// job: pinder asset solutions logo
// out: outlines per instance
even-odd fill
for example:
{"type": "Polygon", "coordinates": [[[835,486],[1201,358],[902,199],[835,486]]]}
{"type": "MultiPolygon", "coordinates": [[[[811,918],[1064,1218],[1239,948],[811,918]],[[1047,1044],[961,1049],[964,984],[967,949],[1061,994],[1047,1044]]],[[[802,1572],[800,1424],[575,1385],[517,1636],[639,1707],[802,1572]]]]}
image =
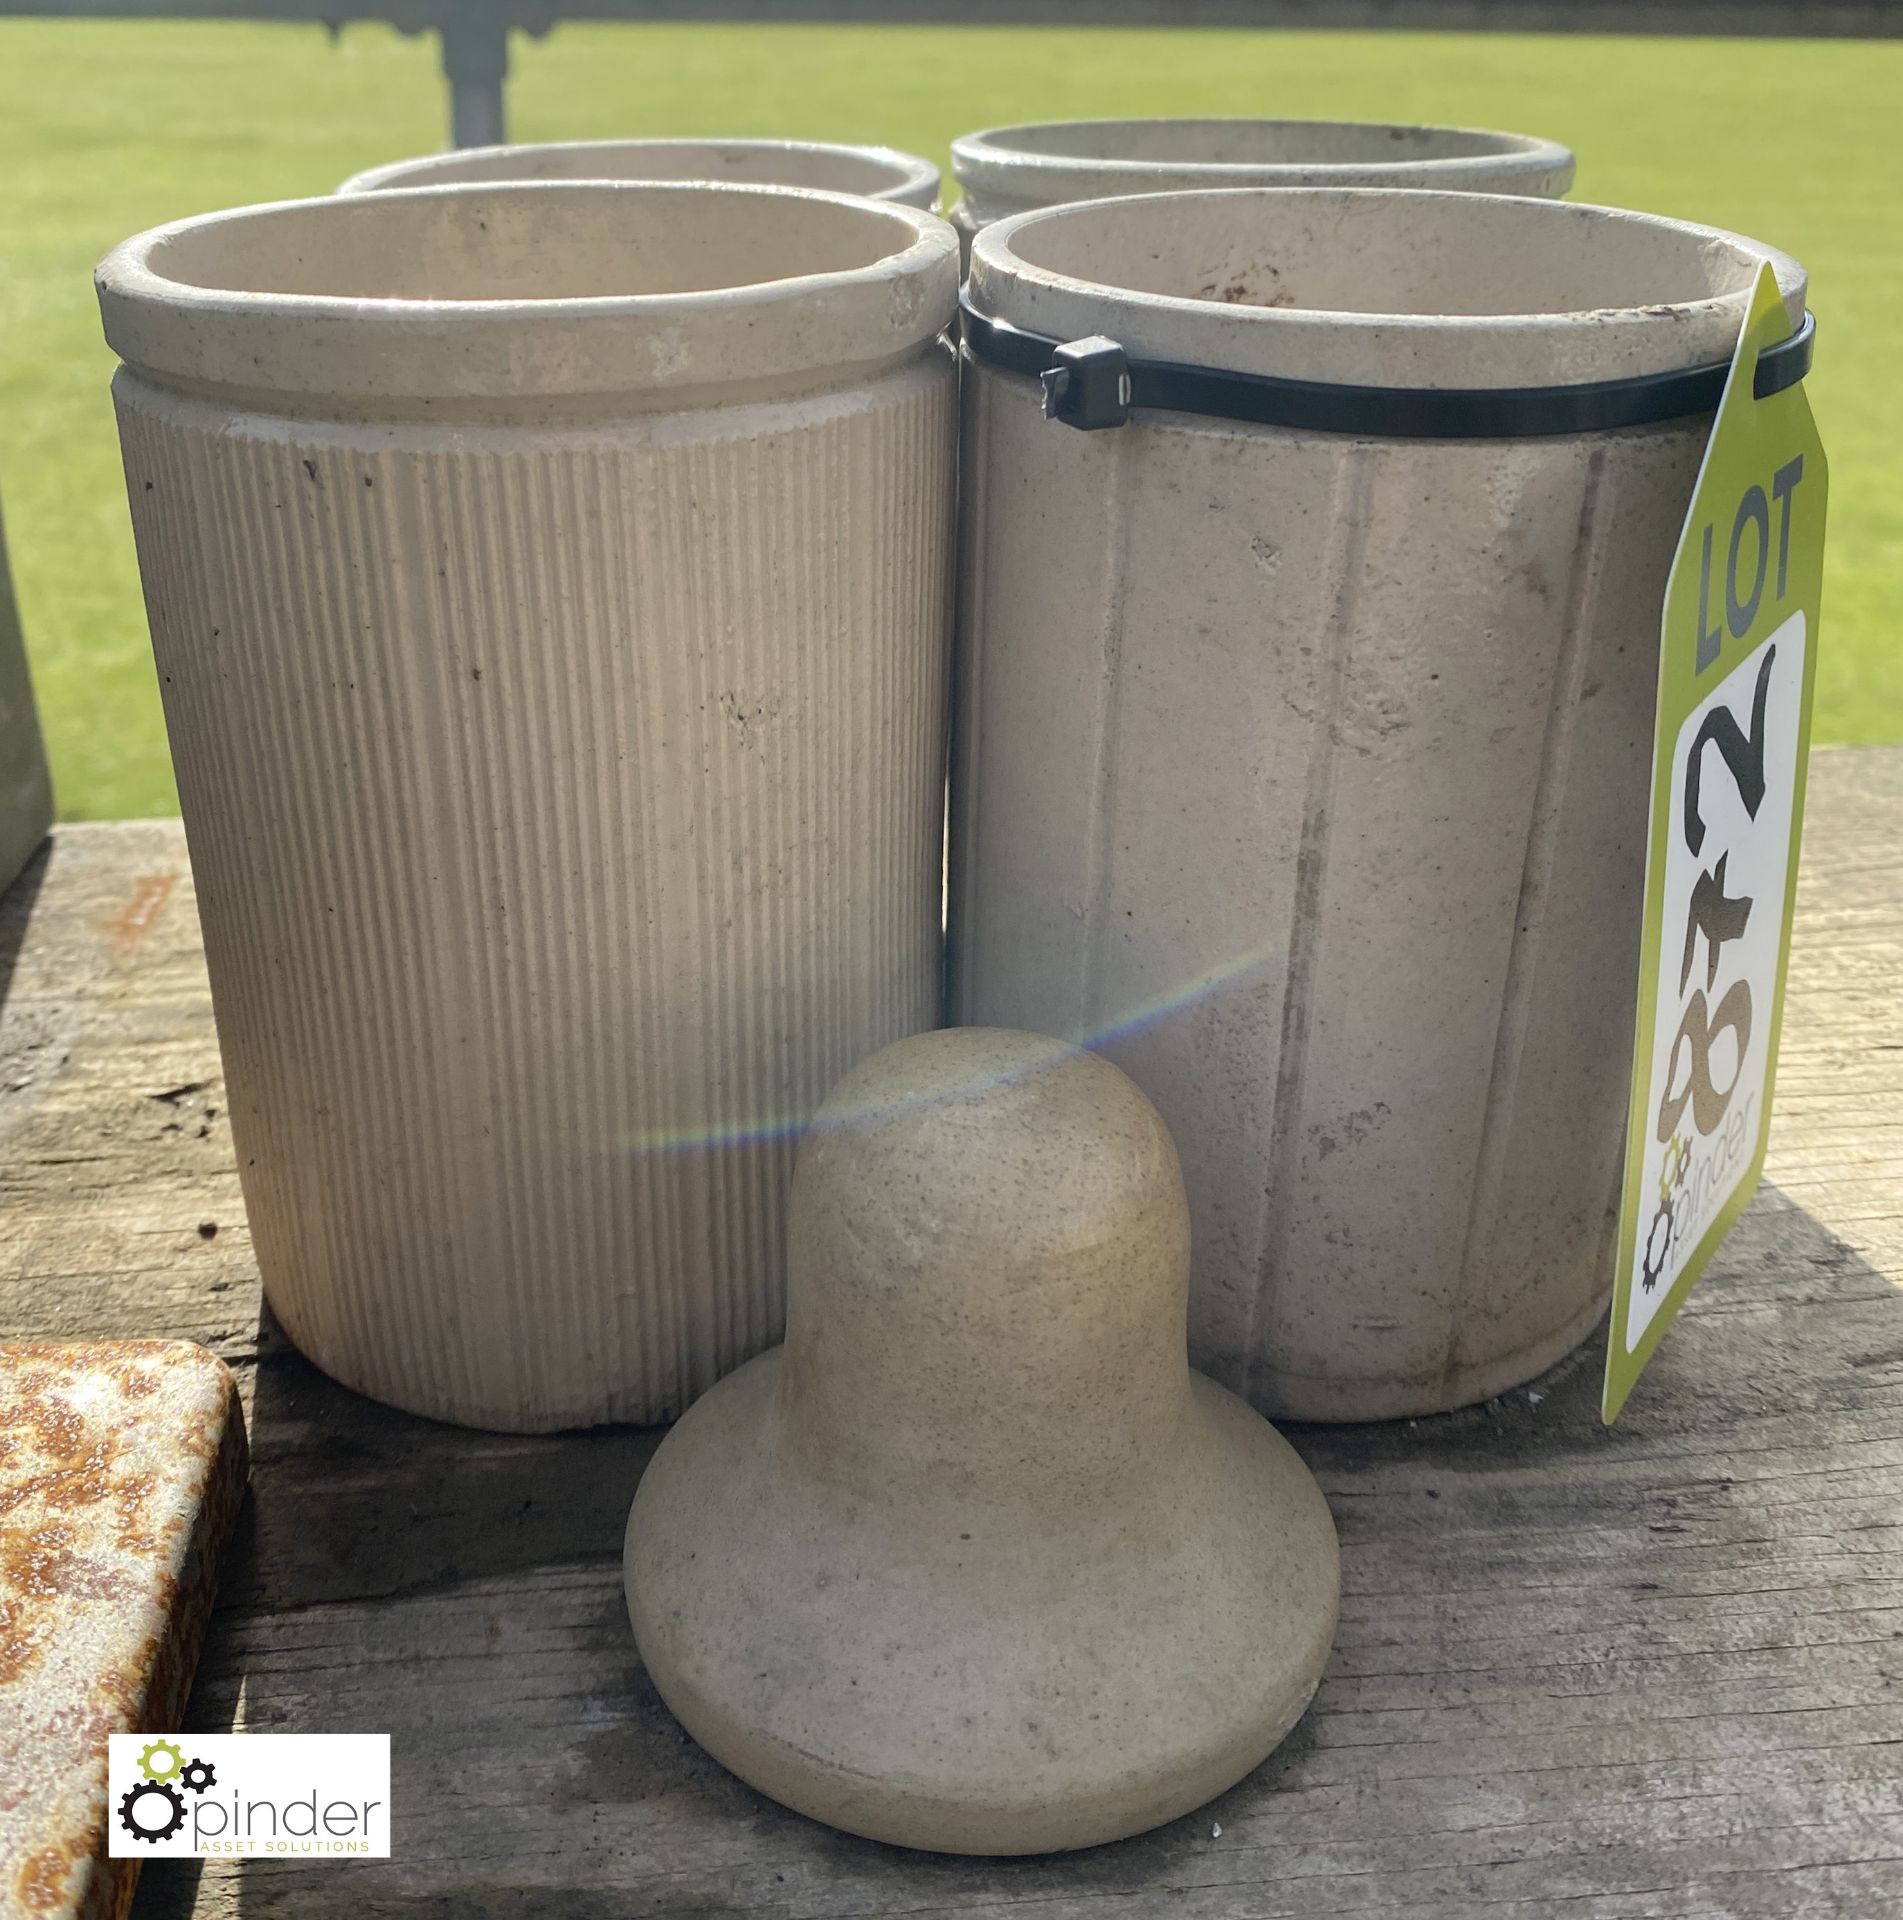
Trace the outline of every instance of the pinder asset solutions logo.
{"type": "Polygon", "coordinates": [[[389,1735],[182,1735],[178,1740],[116,1734],[109,1738],[108,1797],[109,1853],[119,1858],[233,1856],[341,1860],[390,1857],[389,1735]]]}

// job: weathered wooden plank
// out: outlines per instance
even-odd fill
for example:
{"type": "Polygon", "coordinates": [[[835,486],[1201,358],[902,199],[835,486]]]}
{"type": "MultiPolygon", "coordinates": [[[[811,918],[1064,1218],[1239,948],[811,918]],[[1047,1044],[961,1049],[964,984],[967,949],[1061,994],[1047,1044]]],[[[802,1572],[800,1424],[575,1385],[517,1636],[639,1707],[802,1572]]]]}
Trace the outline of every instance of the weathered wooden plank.
{"type": "Polygon", "coordinates": [[[0,905],[0,976],[18,949],[0,1018],[0,1332],[185,1333],[214,1345],[241,1372],[253,1436],[255,1488],[191,1709],[197,1728],[389,1729],[395,1738],[396,1858],[370,1866],[147,1869],[140,1912],[269,1918],[356,1908],[365,1915],[782,1916],[960,1915],[963,1920],[1282,1916],[1745,1915],[1903,1911],[1903,1018],[1903,750],[1817,755],[1770,1177],[1613,1433],[1598,1427],[1596,1344],[1527,1390],[1447,1419],[1292,1434],[1328,1492],[1343,1538],[1343,1627],[1317,1703],[1282,1752],[1208,1811],[1148,1837],[1071,1859],[992,1863],[913,1856],[830,1833],[760,1800],[689,1744],[647,1686],[625,1625],[617,1559],[628,1498],[658,1435],[623,1430],[536,1440],[457,1432],[373,1406],[327,1381],[290,1351],[261,1308],[232,1156],[181,839],[167,824],[62,830],[23,946],[18,895],[0,905]]]}

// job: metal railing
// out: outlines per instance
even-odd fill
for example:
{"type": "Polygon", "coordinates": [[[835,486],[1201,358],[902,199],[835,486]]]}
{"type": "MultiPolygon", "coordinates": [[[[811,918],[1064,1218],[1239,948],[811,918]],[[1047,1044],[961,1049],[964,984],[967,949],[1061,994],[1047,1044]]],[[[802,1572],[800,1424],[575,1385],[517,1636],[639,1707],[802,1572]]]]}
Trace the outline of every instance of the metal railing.
{"type": "Polygon", "coordinates": [[[379,0],[74,0],[0,0],[0,16],[274,21],[328,26],[380,21],[408,34],[436,33],[450,95],[451,138],[456,146],[493,145],[506,139],[505,94],[512,32],[542,37],[561,21],[1143,26],[1538,31],[1767,37],[1903,38],[1903,0],[379,0]]]}

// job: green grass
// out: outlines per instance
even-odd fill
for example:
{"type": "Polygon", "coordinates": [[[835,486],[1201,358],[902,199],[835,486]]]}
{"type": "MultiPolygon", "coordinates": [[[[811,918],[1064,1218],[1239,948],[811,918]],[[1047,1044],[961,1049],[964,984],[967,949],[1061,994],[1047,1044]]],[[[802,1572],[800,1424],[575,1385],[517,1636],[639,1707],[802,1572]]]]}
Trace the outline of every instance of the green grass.
{"type": "MultiPolygon", "coordinates": [[[[1576,197],[1684,215],[1736,228],[1787,247],[1809,266],[1823,333],[1811,393],[1833,464],[1832,536],[1816,716],[1822,741],[1903,740],[1903,660],[1892,613],[1903,597],[1903,148],[1894,119],[1903,90],[1903,44],[1244,33],[673,26],[563,29],[518,51],[511,129],[518,139],[676,133],[782,134],[889,142],[940,158],[956,132],[1020,118],[1184,112],[1441,120],[1541,132],[1567,141],[1582,158],[1576,197]]],[[[220,205],[327,191],[351,170],[439,145],[445,105],[432,43],[360,27],[331,42],[313,29],[208,25],[0,21],[0,488],[63,812],[70,819],[171,811],[175,804],[137,585],[89,269],[113,242],[149,224],[220,205]]]]}

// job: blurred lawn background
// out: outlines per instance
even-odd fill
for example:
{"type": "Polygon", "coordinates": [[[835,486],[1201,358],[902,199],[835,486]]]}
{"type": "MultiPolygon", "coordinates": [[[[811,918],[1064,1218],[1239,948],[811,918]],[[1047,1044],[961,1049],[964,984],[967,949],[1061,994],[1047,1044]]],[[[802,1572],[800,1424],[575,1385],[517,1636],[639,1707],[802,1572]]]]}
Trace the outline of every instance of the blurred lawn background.
{"type": "MultiPolygon", "coordinates": [[[[560,27],[546,42],[517,42],[510,131],[519,140],[667,134],[785,135],[889,143],[944,161],[950,138],[974,127],[1034,118],[1187,113],[1441,121],[1546,133],[1580,154],[1575,197],[1682,215],[1738,229],[1791,250],[1810,268],[1821,333],[1812,396],[1832,462],[1832,527],[1816,718],[1821,742],[1903,740],[1903,655],[1895,625],[1903,584],[1903,44],[1240,32],[673,26],[560,27]]],[[[353,170],[443,145],[446,104],[434,42],[354,27],[335,40],[301,27],[0,20],[0,493],[63,817],[102,818],[176,811],[139,593],[90,270],[112,243],[156,222],[227,205],[326,192],[353,170]]]]}

